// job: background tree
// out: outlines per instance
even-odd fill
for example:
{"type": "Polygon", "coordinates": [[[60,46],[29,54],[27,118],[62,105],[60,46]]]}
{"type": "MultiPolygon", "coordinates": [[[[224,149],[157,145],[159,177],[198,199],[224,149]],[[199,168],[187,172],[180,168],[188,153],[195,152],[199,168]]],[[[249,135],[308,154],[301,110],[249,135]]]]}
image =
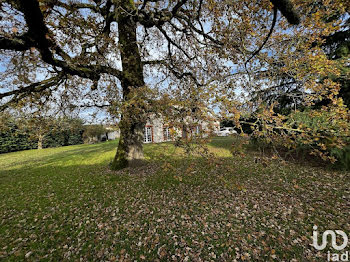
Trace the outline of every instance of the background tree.
{"type": "Polygon", "coordinates": [[[48,117],[46,117],[38,115],[34,115],[27,118],[25,124],[30,131],[31,137],[32,139],[37,141],[37,149],[43,149],[43,143],[44,139],[49,133],[51,131],[56,127],[54,124],[54,120],[48,117]]]}
{"type": "Polygon", "coordinates": [[[27,129],[20,125],[17,118],[9,114],[3,114],[0,118],[0,153],[5,153],[17,151],[37,148],[37,141],[30,140],[30,134],[27,129]]]}
{"type": "Polygon", "coordinates": [[[94,124],[96,125],[87,125],[84,127],[84,131],[83,136],[84,140],[88,142],[89,143],[97,142],[101,140],[102,135],[104,135],[108,132],[107,131],[102,125],[98,125],[94,124]]]}
{"type": "Polygon", "coordinates": [[[0,153],[4,153],[30,149],[55,147],[60,146],[65,146],[79,144],[83,144],[83,134],[84,128],[82,119],[63,117],[46,117],[42,115],[40,116],[31,113],[27,114],[21,113],[21,114],[14,114],[4,113],[0,118],[0,153]]]}
{"type": "Polygon", "coordinates": [[[337,14],[333,17],[327,19],[334,21],[341,21],[340,29],[325,38],[325,41],[322,46],[324,48],[327,55],[330,59],[336,61],[336,65],[339,69],[340,73],[338,76],[330,76],[331,79],[336,82],[340,85],[339,95],[343,98],[345,104],[349,107],[350,105],[350,66],[349,62],[350,56],[350,19],[349,17],[350,13],[350,9],[344,14],[337,14]]]}

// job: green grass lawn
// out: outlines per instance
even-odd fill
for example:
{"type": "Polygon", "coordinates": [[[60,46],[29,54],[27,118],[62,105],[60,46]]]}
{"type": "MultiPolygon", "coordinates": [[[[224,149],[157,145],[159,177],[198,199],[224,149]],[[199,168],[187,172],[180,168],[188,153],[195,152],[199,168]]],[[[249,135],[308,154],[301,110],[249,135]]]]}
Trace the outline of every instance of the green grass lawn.
{"type": "Polygon", "coordinates": [[[234,138],[216,138],[208,145],[213,155],[208,158],[188,156],[171,144],[159,144],[145,145],[146,165],[137,169],[112,172],[107,167],[112,159],[117,145],[117,141],[91,145],[80,145],[50,149],[25,151],[0,155],[0,260],[19,261],[24,259],[35,261],[39,260],[126,261],[238,261],[244,260],[309,261],[326,261],[326,250],[318,252],[310,245],[313,225],[318,225],[320,233],[327,229],[340,229],[350,234],[350,174],[302,164],[286,163],[280,160],[254,161],[255,153],[250,151],[244,156],[232,156],[229,149],[234,138]]]}

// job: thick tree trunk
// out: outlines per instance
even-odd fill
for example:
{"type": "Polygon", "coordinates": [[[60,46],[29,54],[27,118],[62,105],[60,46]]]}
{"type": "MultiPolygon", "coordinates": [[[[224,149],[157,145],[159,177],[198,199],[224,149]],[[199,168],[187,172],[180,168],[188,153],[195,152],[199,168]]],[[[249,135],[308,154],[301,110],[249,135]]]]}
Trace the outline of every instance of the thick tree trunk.
{"type": "Polygon", "coordinates": [[[142,161],[144,157],[143,152],[144,126],[145,126],[143,122],[137,123],[129,123],[132,121],[122,119],[120,125],[120,129],[121,131],[119,143],[116,155],[114,160],[112,164],[112,169],[116,170],[121,169],[127,167],[133,167],[142,165],[142,161]]]}
{"type": "Polygon", "coordinates": [[[43,147],[43,136],[41,135],[39,135],[38,140],[38,149],[42,149],[43,147]]]}
{"type": "MultiPolygon", "coordinates": [[[[121,53],[123,71],[124,77],[121,81],[123,92],[124,106],[122,112],[122,118],[120,124],[120,139],[116,155],[112,164],[112,169],[116,170],[131,166],[140,165],[144,157],[143,152],[143,147],[144,131],[146,116],[142,104],[138,104],[135,100],[131,100],[133,96],[137,95],[137,89],[144,86],[143,67],[137,43],[136,31],[137,25],[130,14],[120,15],[118,21],[119,41],[121,53]]],[[[134,7],[126,5],[125,10],[133,8],[134,7]]]]}

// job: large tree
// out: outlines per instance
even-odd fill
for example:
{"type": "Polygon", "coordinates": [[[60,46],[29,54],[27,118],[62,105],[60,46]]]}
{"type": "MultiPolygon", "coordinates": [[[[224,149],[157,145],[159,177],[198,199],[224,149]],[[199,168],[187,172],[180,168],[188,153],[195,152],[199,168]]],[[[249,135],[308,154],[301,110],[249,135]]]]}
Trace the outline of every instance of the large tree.
{"type": "MultiPolygon", "coordinates": [[[[54,96],[58,93],[60,97],[74,97],[78,93],[87,93],[95,106],[108,106],[110,111],[121,113],[120,127],[121,135],[117,151],[112,167],[116,169],[138,164],[143,158],[143,132],[147,116],[155,107],[150,96],[150,89],[158,76],[163,76],[168,86],[178,88],[185,85],[194,86],[196,90],[215,91],[215,84],[221,81],[226,84],[231,84],[228,79],[234,75],[244,74],[244,79],[251,74],[247,68],[247,62],[251,63],[267,42],[278,19],[278,9],[290,24],[297,24],[301,21],[290,0],[252,1],[176,0],[161,1],[151,0],[136,1],[132,0],[7,0],[1,2],[1,12],[3,16],[1,23],[0,49],[2,49],[2,60],[11,64],[3,74],[4,83],[12,86],[0,94],[3,102],[0,106],[4,109],[14,104],[24,105],[43,96],[54,96]],[[98,103],[94,97],[99,91],[107,104],[98,103]],[[246,69],[243,73],[234,65],[239,65],[246,69]],[[272,24],[271,28],[266,26],[272,24]]],[[[320,30],[309,26],[304,28],[303,32],[312,33],[320,30]]],[[[260,62],[260,69],[267,67],[260,62]]]]}

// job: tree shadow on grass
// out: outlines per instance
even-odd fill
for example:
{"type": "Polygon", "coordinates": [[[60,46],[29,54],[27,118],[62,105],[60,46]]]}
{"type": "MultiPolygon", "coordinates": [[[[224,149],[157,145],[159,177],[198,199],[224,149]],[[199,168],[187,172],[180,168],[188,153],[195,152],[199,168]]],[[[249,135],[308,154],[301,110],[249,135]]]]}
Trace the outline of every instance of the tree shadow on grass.
{"type": "Polygon", "coordinates": [[[231,145],[232,147],[233,140],[234,142],[237,138],[229,136],[227,137],[216,137],[212,138],[212,139],[208,145],[216,148],[220,148],[228,150],[230,150],[231,145]]]}
{"type": "MultiPolygon", "coordinates": [[[[45,166],[69,161],[74,162],[86,161],[90,159],[93,160],[94,158],[109,152],[114,153],[117,147],[118,143],[116,140],[111,142],[107,142],[90,145],[79,145],[55,148],[49,148],[41,150],[31,150],[4,154],[0,155],[0,165],[2,165],[0,172],[13,169],[18,166],[19,170],[21,168],[33,166],[45,166]]],[[[183,154],[183,150],[179,148],[176,148],[172,142],[166,142],[168,143],[152,144],[145,144],[144,147],[145,156],[148,161],[156,161],[160,159],[172,159],[187,158],[188,155],[183,154]]],[[[229,149],[231,142],[231,138],[214,138],[209,144],[210,147],[216,148],[229,149]]]]}
{"type": "MultiPolygon", "coordinates": [[[[113,175],[117,175],[121,173],[109,171],[109,164],[112,160],[117,146],[117,141],[89,145],[82,145],[52,149],[45,149],[39,152],[35,150],[31,151],[27,151],[22,154],[17,154],[23,158],[16,157],[13,161],[5,164],[0,171],[0,178],[4,184],[6,180],[26,179],[26,176],[34,177],[32,176],[47,174],[46,177],[57,177],[57,175],[66,177],[72,175],[77,172],[87,173],[109,172],[113,175]]],[[[195,162],[200,164],[202,162],[204,167],[207,163],[216,159],[219,163],[228,161],[236,166],[243,166],[247,165],[250,169],[254,159],[253,154],[249,154],[243,158],[238,156],[232,156],[230,149],[234,140],[238,138],[230,137],[214,137],[208,145],[210,151],[214,153],[213,159],[208,159],[198,154],[190,155],[186,155],[183,149],[176,147],[172,142],[156,144],[144,144],[144,150],[146,159],[145,167],[140,169],[150,169],[150,172],[140,172],[147,176],[152,170],[167,168],[167,163],[171,163],[173,166],[168,168],[178,171],[185,169],[195,162]]],[[[138,174],[138,170],[132,171],[128,173],[138,174]]],[[[7,155],[9,160],[11,155],[7,155]]],[[[0,165],[2,160],[0,155],[0,165]]]]}

